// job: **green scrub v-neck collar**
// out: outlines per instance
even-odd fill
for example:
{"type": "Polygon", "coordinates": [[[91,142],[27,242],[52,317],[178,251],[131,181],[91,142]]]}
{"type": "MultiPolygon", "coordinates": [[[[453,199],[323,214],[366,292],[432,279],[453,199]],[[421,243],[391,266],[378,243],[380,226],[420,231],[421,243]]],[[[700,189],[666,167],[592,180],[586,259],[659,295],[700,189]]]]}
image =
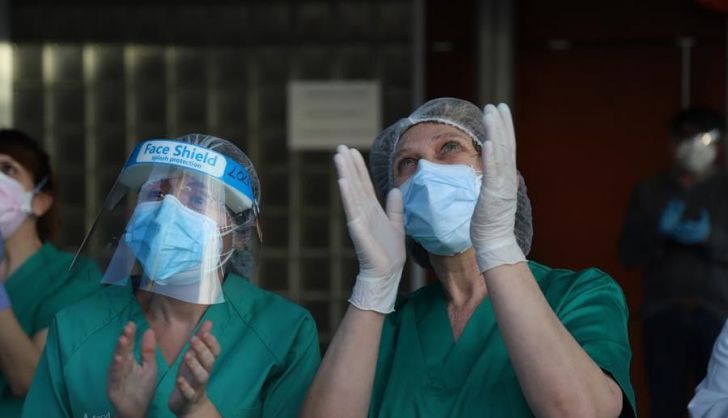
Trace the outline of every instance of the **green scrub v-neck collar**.
{"type": "MultiPolygon", "coordinates": [[[[157,386],[161,385],[167,378],[170,371],[175,371],[174,376],[171,376],[172,380],[176,378],[176,372],[185,354],[189,348],[189,339],[196,334],[201,326],[205,321],[210,320],[213,324],[213,333],[218,340],[220,340],[225,331],[230,320],[230,311],[229,302],[210,305],[205,311],[189,337],[172,363],[168,364],[157,343],[155,354],[157,366],[157,386]]],[[[136,330],[134,351],[136,359],[141,359],[141,348],[142,336],[145,331],[151,327],[135,295],[131,292],[130,303],[130,320],[136,324],[136,330]]]]}
{"type": "Polygon", "coordinates": [[[490,299],[486,297],[476,308],[472,314],[457,341],[453,340],[453,334],[447,311],[447,304],[441,283],[435,283],[429,290],[430,294],[428,298],[420,298],[414,307],[414,314],[416,322],[416,337],[420,347],[428,375],[432,383],[438,386],[442,385],[448,388],[459,388],[470,372],[470,368],[486,348],[487,342],[496,328],[495,318],[490,299]],[[446,335],[447,339],[442,338],[446,335]]]}

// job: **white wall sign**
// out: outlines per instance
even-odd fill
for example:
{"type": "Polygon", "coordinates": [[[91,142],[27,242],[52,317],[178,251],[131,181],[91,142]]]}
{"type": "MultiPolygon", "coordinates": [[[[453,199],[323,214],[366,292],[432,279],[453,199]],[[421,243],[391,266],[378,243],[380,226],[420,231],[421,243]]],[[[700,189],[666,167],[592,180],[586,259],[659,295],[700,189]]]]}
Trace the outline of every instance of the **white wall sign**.
{"type": "Polygon", "coordinates": [[[379,81],[290,81],[288,85],[288,101],[287,105],[288,117],[288,147],[293,150],[333,150],[337,145],[342,144],[360,149],[369,149],[374,138],[381,129],[381,96],[379,81]]]}

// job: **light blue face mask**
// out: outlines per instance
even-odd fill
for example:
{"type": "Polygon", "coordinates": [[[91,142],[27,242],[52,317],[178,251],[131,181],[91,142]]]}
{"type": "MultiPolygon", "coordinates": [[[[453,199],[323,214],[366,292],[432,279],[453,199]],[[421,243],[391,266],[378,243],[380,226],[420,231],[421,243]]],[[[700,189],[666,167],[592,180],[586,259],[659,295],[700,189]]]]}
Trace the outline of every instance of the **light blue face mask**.
{"type": "Polygon", "coordinates": [[[421,159],[414,175],[399,187],[403,195],[405,232],[429,252],[436,255],[449,256],[461,253],[472,246],[470,239],[470,222],[480,191],[483,176],[478,174],[470,166],[458,164],[437,164],[421,159]]]}
{"type": "Polygon", "coordinates": [[[217,223],[210,218],[184,206],[178,199],[171,195],[167,195],[160,201],[142,202],[137,205],[124,235],[124,241],[140,262],[147,276],[154,282],[178,285],[184,285],[199,281],[203,275],[197,274],[179,274],[207,267],[202,265],[213,263],[213,267],[219,266],[222,245],[217,223]]]}

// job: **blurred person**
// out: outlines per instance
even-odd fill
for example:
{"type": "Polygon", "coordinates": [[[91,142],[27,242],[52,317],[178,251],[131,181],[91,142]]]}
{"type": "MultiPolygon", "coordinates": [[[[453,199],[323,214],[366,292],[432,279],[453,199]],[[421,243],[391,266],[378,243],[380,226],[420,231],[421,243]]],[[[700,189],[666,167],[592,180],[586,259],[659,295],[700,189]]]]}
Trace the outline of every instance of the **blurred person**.
{"type": "Polygon", "coordinates": [[[348,308],[309,391],[302,413],[303,417],[531,417],[634,417],[634,396],[629,377],[630,350],[627,332],[627,309],[621,289],[608,275],[594,268],[578,272],[551,268],[525,259],[532,239],[531,211],[524,182],[516,170],[515,134],[508,106],[486,106],[484,112],[469,102],[452,98],[440,98],[428,102],[381,133],[374,142],[370,157],[370,171],[379,194],[387,197],[384,210],[378,202],[373,184],[359,151],[340,146],[334,159],[349,230],[359,261],[359,271],[348,308]],[[407,250],[420,265],[433,270],[438,280],[395,302],[407,250]]]}
{"type": "Polygon", "coordinates": [[[652,416],[658,418],[685,417],[691,381],[698,383],[705,375],[711,349],[728,314],[728,177],[719,164],[720,144],[724,128],[723,118],[710,110],[693,108],[679,111],[670,123],[672,168],[637,185],[631,196],[619,246],[620,257],[625,266],[644,266],[644,303],[643,307],[645,360],[651,399],[652,416]]]}
{"type": "Polygon", "coordinates": [[[259,213],[260,184],[253,164],[239,148],[224,139],[194,133],[173,140],[156,139],[140,142],[127,160],[80,252],[92,242],[103,243],[113,251],[102,281],[111,285],[97,295],[58,313],[51,327],[46,348],[22,414],[26,417],[172,417],[295,417],[320,361],[318,337],[313,319],[306,310],[272,293],[259,289],[249,281],[259,213]]]}
{"type": "Polygon", "coordinates": [[[98,282],[100,274],[96,265],[87,260],[81,262],[73,275],[68,273],[74,254],[63,252],[50,242],[57,231],[56,212],[58,208],[56,201],[56,185],[48,156],[35,140],[18,130],[0,130],[0,391],[0,417],[20,417],[24,396],[29,388],[44,345],[52,318],[61,308],[85,297],[100,289],[98,282]]]}

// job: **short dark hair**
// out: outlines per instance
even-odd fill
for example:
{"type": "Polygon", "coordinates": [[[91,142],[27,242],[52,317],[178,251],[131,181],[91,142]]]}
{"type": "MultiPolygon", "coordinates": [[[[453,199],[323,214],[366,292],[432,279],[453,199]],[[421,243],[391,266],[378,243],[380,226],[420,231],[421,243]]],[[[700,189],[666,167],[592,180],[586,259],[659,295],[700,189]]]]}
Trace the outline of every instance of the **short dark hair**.
{"type": "Polygon", "coordinates": [[[702,132],[707,132],[716,129],[720,132],[720,137],[722,137],[725,127],[725,118],[718,113],[712,110],[705,108],[700,108],[697,107],[684,109],[675,114],[670,122],[670,133],[674,139],[679,139],[702,132]]]}

